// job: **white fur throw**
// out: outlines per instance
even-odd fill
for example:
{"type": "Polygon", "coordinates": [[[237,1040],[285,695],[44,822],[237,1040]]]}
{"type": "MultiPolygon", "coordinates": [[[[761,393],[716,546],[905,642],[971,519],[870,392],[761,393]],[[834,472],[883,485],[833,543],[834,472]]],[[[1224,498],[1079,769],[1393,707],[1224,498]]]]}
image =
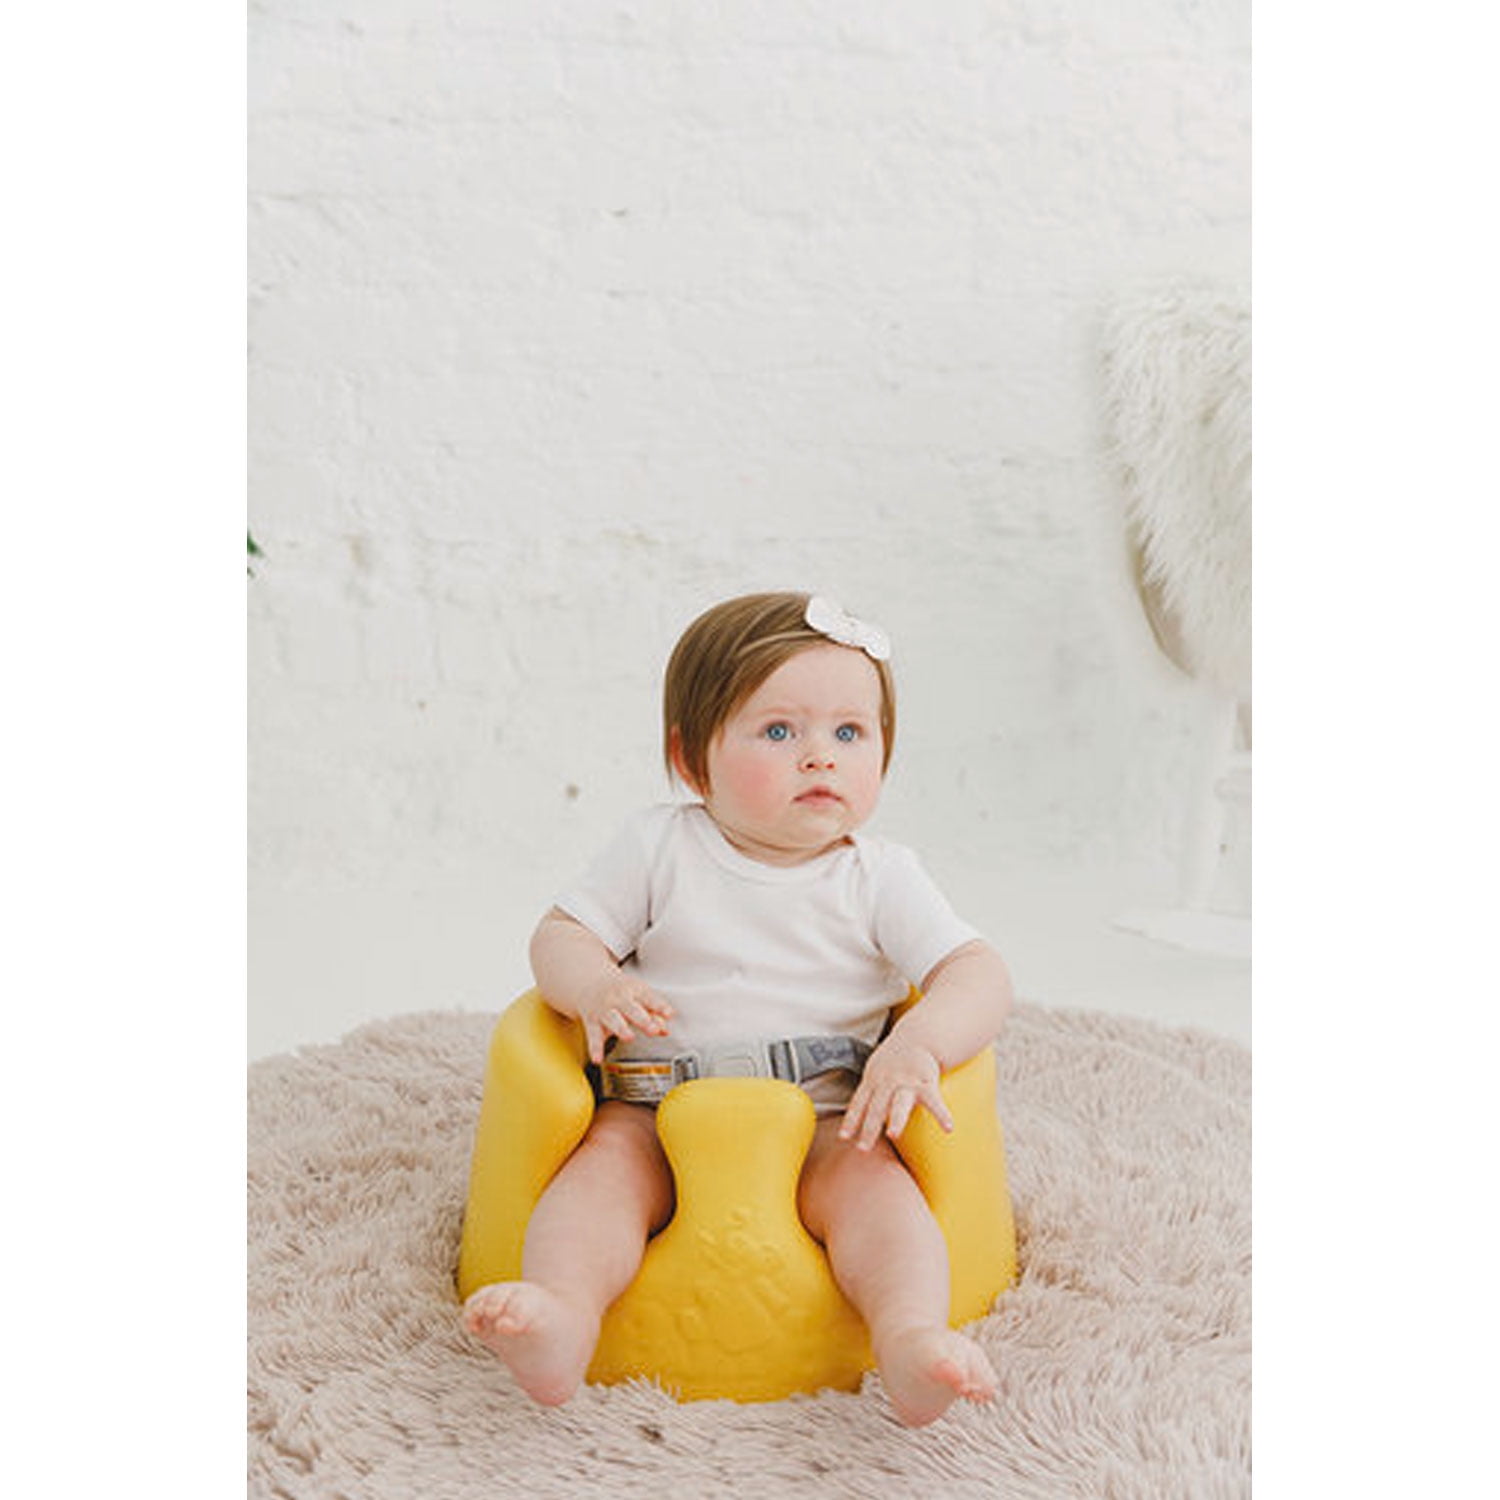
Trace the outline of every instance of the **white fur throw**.
{"type": "Polygon", "coordinates": [[[830,1392],[753,1406],[721,1401],[680,1404],[650,1384],[584,1389],[565,1407],[545,1411],[520,1393],[499,1361],[461,1330],[453,1276],[491,1016],[438,1012],[375,1022],[337,1044],[255,1062],[249,1075],[249,1493],[252,1500],[533,1500],[887,1496],[1025,1500],[1238,1500],[1249,1495],[1249,1053],[1234,1042],[1135,1020],[1019,1005],[998,1046],[999,1090],[1019,1233],[1021,1279],[972,1330],[999,1372],[999,1398],[991,1408],[962,1407],[920,1431],[897,1426],[874,1373],[859,1393],[830,1392]]]}
{"type": "Polygon", "coordinates": [[[1104,353],[1106,420],[1120,477],[1146,610],[1162,647],[1184,669],[1246,702],[1250,697],[1251,521],[1251,334],[1248,301],[1238,292],[1212,287],[1188,287],[1134,297],[1116,306],[1105,322],[1104,353]]]}

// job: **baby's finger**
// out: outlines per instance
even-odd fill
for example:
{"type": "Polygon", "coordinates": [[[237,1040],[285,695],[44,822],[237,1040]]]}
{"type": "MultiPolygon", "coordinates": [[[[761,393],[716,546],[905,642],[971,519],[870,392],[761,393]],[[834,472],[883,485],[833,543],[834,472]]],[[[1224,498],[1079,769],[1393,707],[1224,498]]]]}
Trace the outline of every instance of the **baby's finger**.
{"type": "Polygon", "coordinates": [[[663,1020],[670,1020],[674,1014],[672,1006],[653,992],[648,991],[642,998],[641,1003],[649,1011],[663,1020]]]}
{"type": "Polygon", "coordinates": [[[607,1030],[613,1035],[624,1041],[634,1040],[634,1033],[629,1022],[621,1009],[617,1008],[608,1012],[603,1018],[603,1022],[607,1030]]]}
{"type": "Polygon", "coordinates": [[[668,1032],[667,1018],[658,1011],[648,1007],[644,1002],[638,1001],[633,1003],[630,1009],[630,1019],[643,1030],[652,1035],[664,1035],[668,1032]]]}
{"type": "Polygon", "coordinates": [[[864,1114],[857,1143],[859,1149],[867,1152],[873,1149],[881,1134],[889,1113],[891,1095],[889,1090],[883,1088],[873,1096],[864,1114]]]}
{"type": "Polygon", "coordinates": [[[584,1019],[583,1024],[587,1051],[591,1061],[598,1066],[603,1063],[606,1034],[598,1022],[591,1019],[584,1019]]]}
{"type": "Polygon", "coordinates": [[[940,1086],[935,1083],[922,1085],[920,1092],[921,1101],[938,1122],[941,1128],[947,1133],[951,1133],[954,1128],[954,1121],[941,1092],[940,1086]]]}
{"type": "Polygon", "coordinates": [[[904,1088],[897,1091],[893,1099],[886,1128],[886,1134],[893,1140],[899,1138],[906,1127],[917,1101],[915,1095],[909,1090],[904,1088]]]}
{"type": "Polygon", "coordinates": [[[855,1137],[862,1125],[870,1094],[868,1085],[861,1082],[847,1107],[838,1134],[841,1139],[848,1140],[855,1137]]]}

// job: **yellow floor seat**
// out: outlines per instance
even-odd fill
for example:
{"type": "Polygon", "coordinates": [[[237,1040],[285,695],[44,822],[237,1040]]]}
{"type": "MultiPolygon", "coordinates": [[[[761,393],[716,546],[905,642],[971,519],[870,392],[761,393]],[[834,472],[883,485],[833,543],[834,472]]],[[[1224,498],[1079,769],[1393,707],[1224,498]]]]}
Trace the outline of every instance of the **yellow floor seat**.
{"type": "MultiPolygon", "coordinates": [[[[676,1178],[677,1206],[673,1220],[650,1242],[638,1276],[607,1313],[588,1379],[605,1385],[640,1376],[654,1379],[682,1399],[770,1400],[827,1387],[855,1389],[873,1362],[866,1327],[833,1281],[824,1253],[797,1218],[797,1184],[816,1121],[811,1099],[794,1084],[771,1079],[707,1078],[680,1085],[658,1107],[658,1131],[676,1178]]],[[[492,1035],[456,1276],[461,1299],[488,1283],[519,1279],[526,1225],[539,1196],[587,1130],[594,1109],[581,1026],[551,1010],[533,989],[503,1012],[492,1035]]],[[[982,1316],[1016,1275],[1015,1236],[995,1094],[995,1058],[988,1048],[944,1077],[942,1087],[957,1129],[947,1136],[925,1110],[917,1109],[897,1145],[933,1210],[948,1243],[951,1274],[950,1320],[955,1326],[982,1316]]]]}

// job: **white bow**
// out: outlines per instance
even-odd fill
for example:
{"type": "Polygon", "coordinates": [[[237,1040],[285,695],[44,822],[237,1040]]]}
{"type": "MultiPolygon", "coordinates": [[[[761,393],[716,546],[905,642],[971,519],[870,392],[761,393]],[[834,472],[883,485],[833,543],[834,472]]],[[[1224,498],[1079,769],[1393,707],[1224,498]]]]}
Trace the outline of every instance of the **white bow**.
{"type": "Polygon", "coordinates": [[[892,653],[889,638],[879,627],[849,615],[838,605],[820,596],[813,596],[808,602],[804,616],[806,623],[814,630],[840,644],[863,650],[874,661],[887,661],[892,653]]]}

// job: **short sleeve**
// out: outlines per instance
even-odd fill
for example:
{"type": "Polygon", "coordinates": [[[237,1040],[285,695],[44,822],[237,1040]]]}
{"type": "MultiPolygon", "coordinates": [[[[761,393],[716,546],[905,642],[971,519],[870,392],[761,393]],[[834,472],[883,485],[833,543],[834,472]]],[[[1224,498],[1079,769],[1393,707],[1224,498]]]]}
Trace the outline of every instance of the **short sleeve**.
{"type": "Polygon", "coordinates": [[[634,951],[650,920],[650,873],[672,809],[654,807],[631,817],[578,880],[568,885],[555,901],[556,906],[588,928],[621,962],[634,951]]]}
{"type": "Polygon", "coordinates": [[[911,849],[892,844],[885,846],[875,872],[873,921],[875,941],[884,955],[909,983],[917,986],[935,966],[961,946],[981,938],[982,934],[958,916],[911,849]]]}

